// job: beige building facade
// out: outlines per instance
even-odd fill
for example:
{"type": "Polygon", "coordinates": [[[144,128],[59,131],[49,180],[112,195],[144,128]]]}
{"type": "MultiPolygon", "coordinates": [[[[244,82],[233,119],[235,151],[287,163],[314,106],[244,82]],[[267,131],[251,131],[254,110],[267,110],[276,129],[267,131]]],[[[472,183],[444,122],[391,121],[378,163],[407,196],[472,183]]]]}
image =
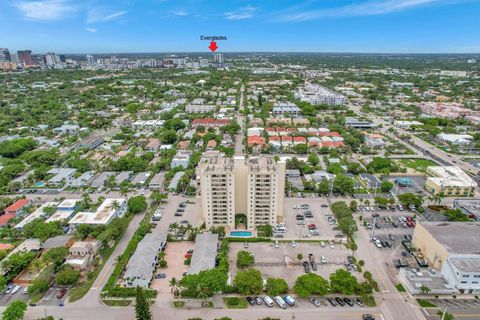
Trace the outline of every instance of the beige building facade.
{"type": "Polygon", "coordinates": [[[283,220],[283,203],[285,183],[285,161],[276,162],[272,157],[254,157],[246,158],[242,157],[228,158],[220,156],[202,159],[199,165],[200,171],[200,187],[203,216],[207,228],[214,226],[223,226],[235,229],[235,215],[244,214],[247,218],[248,229],[254,229],[257,225],[273,224],[283,220]]]}

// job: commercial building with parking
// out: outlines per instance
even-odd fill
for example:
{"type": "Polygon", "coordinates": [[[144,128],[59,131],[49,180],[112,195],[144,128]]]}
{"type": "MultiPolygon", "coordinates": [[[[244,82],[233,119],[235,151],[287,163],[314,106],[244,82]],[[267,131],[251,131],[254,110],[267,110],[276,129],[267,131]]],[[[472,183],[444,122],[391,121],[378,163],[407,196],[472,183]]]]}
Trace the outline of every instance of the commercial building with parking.
{"type": "Polygon", "coordinates": [[[455,166],[428,166],[426,172],[429,177],[427,179],[425,183],[425,189],[434,194],[442,194],[445,196],[458,196],[469,197],[474,195],[474,190],[477,185],[475,181],[459,168],[455,166]]]}
{"type": "Polygon", "coordinates": [[[480,292],[480,252],[478,248],[480,248],[480,223],[468,222],[418,222],[415,228],[412,241],[413,246],[426,258],[435,269],[440,270],[441,274],[447,283],[447,287],[460,293],[476,293],[480,292]]]}

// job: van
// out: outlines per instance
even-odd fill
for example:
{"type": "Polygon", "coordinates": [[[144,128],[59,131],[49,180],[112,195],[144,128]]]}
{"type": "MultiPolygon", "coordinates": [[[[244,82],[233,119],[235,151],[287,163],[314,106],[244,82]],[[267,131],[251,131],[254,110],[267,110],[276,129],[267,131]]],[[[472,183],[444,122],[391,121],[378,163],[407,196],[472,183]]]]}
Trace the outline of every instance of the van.
{"type": "Polygon", "coordinates": [[[272,299],[268,296],[265,296],[263,299],[263,300],[266,306],[267,305],[269,307],[273,307],[273,303],[274,304],[272,299]]]}
{"type": "Polygon", "coordinates": [[[278,296],[276,296],[275,295],[274,300],[278,305],[280,307],[283,309],[286,309],[287,308],[287,304],[285,302],[282,297],[278,296]]]}
{"type": "Polygon", "coordinates": [[[283,298],[286,303],[290,306],[294,306],[295,305],[295,301],[291,296],[287,295],[285,296],[283,297],[285,298],[283,298]]]}

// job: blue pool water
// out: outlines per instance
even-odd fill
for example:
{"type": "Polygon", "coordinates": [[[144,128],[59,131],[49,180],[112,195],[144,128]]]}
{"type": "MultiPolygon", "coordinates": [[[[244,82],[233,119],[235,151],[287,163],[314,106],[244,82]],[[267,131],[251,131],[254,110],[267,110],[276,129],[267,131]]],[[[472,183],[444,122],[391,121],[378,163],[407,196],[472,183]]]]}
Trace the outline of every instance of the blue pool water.
{"type": "Polygon", "coordinates": [[[229,237],[252,237],[253,235],[254,234],[250,231],[231,231],[229,235],[231,236],[229,237]]]}
{"type": "Polygon", "coordinates": [[[44,186],[44,182],[37,182],[33,185],[36,187],[43,187],[44,186]]]}

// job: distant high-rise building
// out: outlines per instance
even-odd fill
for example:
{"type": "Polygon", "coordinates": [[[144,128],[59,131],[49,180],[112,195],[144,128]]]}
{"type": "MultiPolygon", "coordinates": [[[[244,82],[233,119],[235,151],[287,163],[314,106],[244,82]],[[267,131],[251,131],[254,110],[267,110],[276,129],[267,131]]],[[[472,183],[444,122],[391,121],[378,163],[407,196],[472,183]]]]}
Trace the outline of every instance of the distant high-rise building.
{"type": "Polygon", "coordinates": [[[0,48],[0,62],[10,62],[11,60],[11,56],[9,50],[10,49],[4,48],[0,48]]]}
{"type": "Polygon", "coordinates": [[[199,64],[201,68],[208,67],[209,65],[209,60],[207,59],[200,59],[199,62],[199,64]]]}
{"type": "Polygon", "coordinates": [[[31,54],[33,52],[30,50],[19,50],[18,52],[17,50],[18,58],[19,62],[23,64],[25,66],[29,66],[33,65],[31,54]]]}
{"type": "Polygon", "coordinates": [[[59,55],[58,55],[53,52],[47,52],[45,56],[45,62],[48,68],[49,67],[55,67],[56,65],[60,65],[62,62],[59,55]]]}
{"type": "Polygon", "coordinates": [[[19,61],[18,54],[16,53],[11,53],[11,62],[15,63],[19,63],[19,61]]]}
{"type": "Polygon", "coordinates": [[[86,57],[87,62],[90,66],[91,65],[95,64],[95,57],[93,55],[89,54],[87,54],[86,57]]]}
{"type": "Polygon", "coordinates": [[[224,57],[222,53],[214,53],[213,55],[213,59],[215,63],[219,64],[223,64],[224,62],[224,57]]]}

